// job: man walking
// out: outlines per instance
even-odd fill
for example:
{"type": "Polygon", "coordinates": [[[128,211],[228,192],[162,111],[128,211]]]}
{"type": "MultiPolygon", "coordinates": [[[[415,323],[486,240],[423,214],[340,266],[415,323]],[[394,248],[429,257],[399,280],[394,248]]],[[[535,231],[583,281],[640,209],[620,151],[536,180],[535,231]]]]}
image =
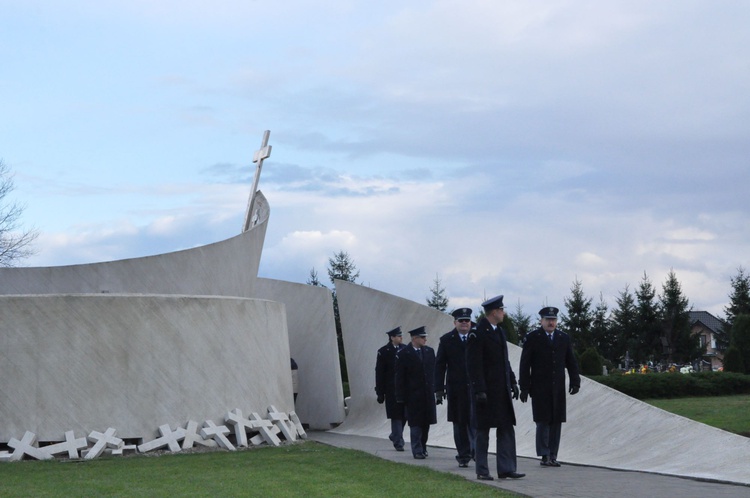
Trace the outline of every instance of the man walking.
{"type": "Polygon", "coordinates": [[[405,405],[406,419],[410,428],[411,449],[415,459],[425,459],[428,455],[427,446],[430,425],[437,423],[434,390],[435,351],[430,347],[426,346],[427,334],[423,326],[409,332],[411,339],[411,343],[397,353],[396,358],[395,392],[397,403],[405,405]]]}
{"type": "Polygon", "coordinates": [[[471,423],[471,397],[469,380],[466,361],[466,350],[468,335],[471,328],[471,318],[472,310],[468,308],[458,308],[451,313],[454,318],[454,329],[441,337],[437,352],[435,374],[435,396],[437,404],[441,404],[447,396],[447,420],[453,423],[453,435],[457,453],[456,457],[459,467],[468,467],[468,463],[474,456],[474,429],[471,423]]]}
{"type": "Polygon", "coordinates": [[[467,362],[475,403],[476,431],[476,468],[477,478],[481,480],[494,480],[489,471],[488,460],[489,434],[491,428],[496,428],[497,470],[499,478],[520,478],[526,475],[517,471],[517,462],[514,426],[516,422],[512,399],[518,399],[518,388],[515,376],[509,364],[507,343],[504,331],[500,325],[504,318],[503,295],[491,298],[482,304],[486,316],[478,321],[476,332],[470,333],[467,354],[467,362]]]}
{"type": "Polygon", "coordinates": [[[527,335],[522,352],[519,370],[519,381],[521,389],[520,400],[525,403],[531,395],[533,419],[536,424],[536,454],[542,457],[540,465],[547,467],[561,467],[557,459],[561,435],[561,427],[566,418],[565,370],[567,370],[570,380],[569,394],[573,395],[579,392],[580,384],[580,376],[570,337],[566,333],[556,329],[559,309],[554,307],[545,307],[540,310],[541,327],[527,335]]]}
{"type": "Polygon", "coordinates": [[[387,417],[391,422],[391,431],[389,438],[397,451],[404,451],[403,427],[404,421],[404,405],[396,403],[395,386],[395,370],[396,354],[405,347],[402,343],[402,332],[399,326],[387,332],[389,343],[379,349],[377,353],[376,366],[376,384],[375,389],[378,403],[385,404],[387,417]]]}

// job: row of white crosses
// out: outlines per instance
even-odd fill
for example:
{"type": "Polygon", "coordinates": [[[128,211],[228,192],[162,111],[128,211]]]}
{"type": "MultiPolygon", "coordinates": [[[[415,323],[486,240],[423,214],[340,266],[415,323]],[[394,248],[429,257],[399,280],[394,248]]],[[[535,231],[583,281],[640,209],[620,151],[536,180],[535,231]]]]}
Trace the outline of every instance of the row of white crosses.
{"type": "Polygon", "coordinates": [[[224,415],[225,425],[217,425],[211,420],[206,420],[200,430],[196,421],[188,421],[184,429],[180,427],[172,430],[168,423],[159,427],[160,438],[138,445],[127,445],[116,434],[116,429],[110,427],[103,433],[92,431],[87,437],[75,438],[74,431],[66,431],[65,441],[41,447],[37,446],[37,436],[33,432],[27,431],[21,440],[12,437],[7,445],[14,451],[0,451],[0,461],[20,461],[26,456],[39,460],[47,460],[66,454],[68,458],[94,459],[106,452],[113,455],[121,455],[128,451],[142,453],[160,449],[167,449],[173,453],[199,446],[214,448],[219,447],[233,452],[239,447],[255,446],[265,444],[276,446],[281,445],[280,433],[286,441],[296,441],[298,437],[307,438],[306,432],[295,412],[286,413],[280,412],[273,406],[268,406],[268,419],[263,419],[254,411],[246,418],[238,407],[224,415]],[[230,433],[234,435],[235,444],[227,437],[230,433]]]}

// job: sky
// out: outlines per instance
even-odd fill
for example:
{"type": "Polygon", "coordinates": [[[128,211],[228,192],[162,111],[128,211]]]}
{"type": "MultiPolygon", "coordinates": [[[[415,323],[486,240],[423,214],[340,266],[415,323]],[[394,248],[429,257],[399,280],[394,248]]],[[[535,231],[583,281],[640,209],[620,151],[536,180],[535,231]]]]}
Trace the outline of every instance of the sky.
{"type": "Polygon", "coordinates": [[[14,190],[6,200],[23,206],[22,226],[39,230],[34,256],[19,262],[24,266],[54,266],[116,260],[171,252],[227,239],[241,232],[254,172],[253,153],[259,148],[264,130],[270,130],[271,156],[264,161],[260,185],[271,210],[259,276],[304,283],[313,268],[326,285],[328,258],[345,250],[360,272],[359,283],[424,304],[437,278],[449,299],[449,309],[466,305],[477,311],[483,299],[503,293],[507,310],[535,316],[542,305],[563,306],[577,280],[594,307],[601,299],[612,309],[623,291],[634,291],[646,275],[659,294],[670,270],[674,271],[691,306],[722,317],[738,268],[750,269],[750,203],[747,196],[750,137],[750,1],[665,1],[490,1],[212,0],[0,0],[0,158],[13,173],[14,190]]]}

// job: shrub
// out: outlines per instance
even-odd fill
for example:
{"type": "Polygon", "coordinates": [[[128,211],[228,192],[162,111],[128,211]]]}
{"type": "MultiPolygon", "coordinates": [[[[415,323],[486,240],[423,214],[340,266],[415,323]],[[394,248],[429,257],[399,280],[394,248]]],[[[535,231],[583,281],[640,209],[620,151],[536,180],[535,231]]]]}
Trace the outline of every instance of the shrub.
{"type": "Polygon", "coordinates": [[[581,374],[589,376],[596,376],[602,374],[602,365],[603,367],[602,359],[594,347],[587,349],[581,354],[579,364],[581,374]]]}
{"type": "Polygon", "coordinates": [[[741,352],[736,346],[730,346],[725,352],[723,360],[723,367],[725,372],[745,373],[746,369],[741,352]]]}
{"type": "Polygon", "coordinates": [[[617,375],[590,377],[594,380],[635,398],[640,399],[675,398],[686,397],[718,396],[750,393],[750,375],[726,372],[699,372],[688,374],[668,373],[617,375]]]}

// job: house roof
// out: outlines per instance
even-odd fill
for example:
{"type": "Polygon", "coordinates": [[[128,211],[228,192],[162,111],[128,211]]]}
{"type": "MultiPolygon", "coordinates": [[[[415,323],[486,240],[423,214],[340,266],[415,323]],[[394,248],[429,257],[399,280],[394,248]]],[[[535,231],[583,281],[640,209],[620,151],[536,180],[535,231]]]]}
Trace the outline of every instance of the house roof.
{"type": "Polygon", "coordinates": [[[705,326],[713,332],[722,332],[725,323],[708,312],[704,311],[689,311],[690,322],[692,326],[697,322],[701,322],[705,326]]]}

